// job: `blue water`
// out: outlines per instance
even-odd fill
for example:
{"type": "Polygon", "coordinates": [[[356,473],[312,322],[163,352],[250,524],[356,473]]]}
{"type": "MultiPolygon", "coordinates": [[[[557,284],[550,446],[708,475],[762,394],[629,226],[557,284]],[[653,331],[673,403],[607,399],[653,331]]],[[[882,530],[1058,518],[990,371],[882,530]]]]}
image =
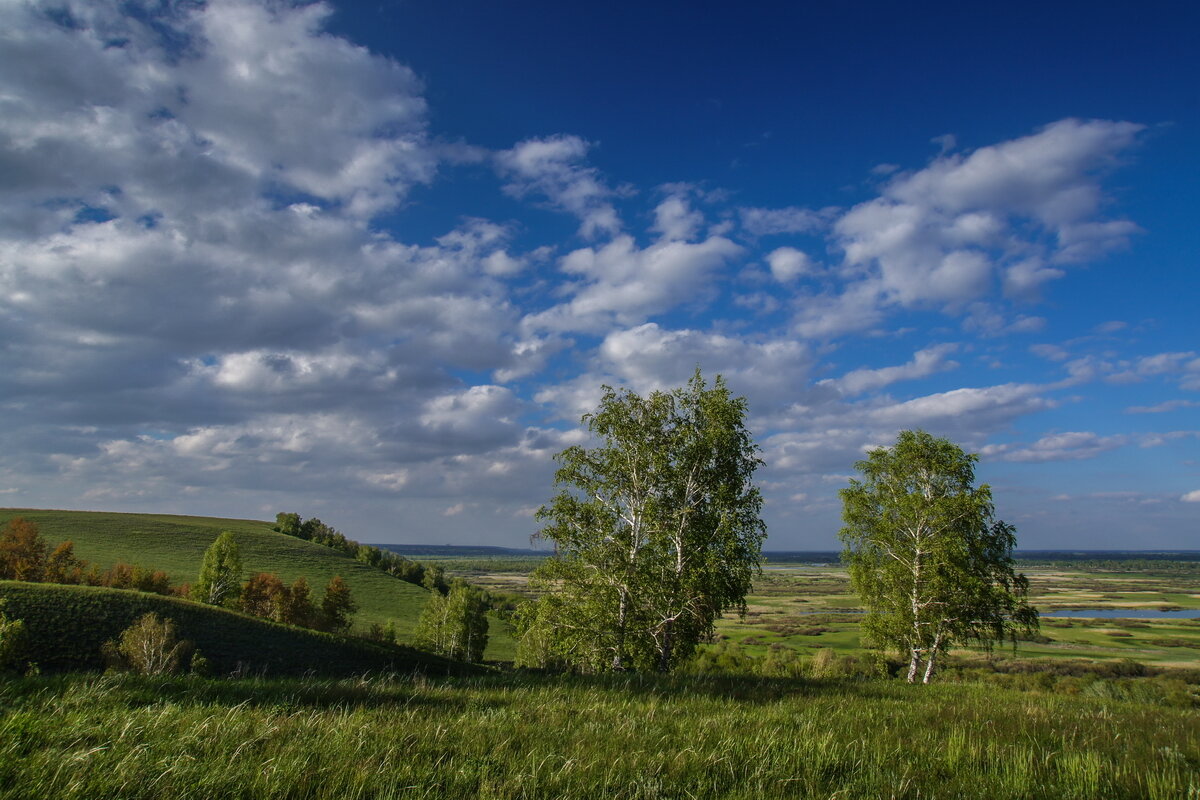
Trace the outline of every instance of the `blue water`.
{"type": "Polygon", "coordinates": [[[1200,618],[1200,610],[1194,609],[1188,609],[1172,611],[1165,611],[1154,609],[1079,609],[1061,610],[1041,612],[1042,617],[1118,618],[1173,619],[1193,619],[1200,618]]]}

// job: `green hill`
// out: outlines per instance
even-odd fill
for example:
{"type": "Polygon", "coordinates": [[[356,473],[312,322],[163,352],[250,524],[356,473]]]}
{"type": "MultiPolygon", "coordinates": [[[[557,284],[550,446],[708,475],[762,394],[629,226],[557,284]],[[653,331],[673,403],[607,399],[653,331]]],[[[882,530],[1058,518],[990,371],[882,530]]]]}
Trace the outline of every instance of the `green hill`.
{"type": "Polygon", "coordinates": [[[0,581],[0,593],[6,616],[24,621],[27,657],[44,670],[61,672],[102,668],[101,645],[117,636],[135,620],[150,611],[175,621],[179,638],[190,640],[209,661],[217,675],[239,670],[248,673],[275,675],[315,674],[345,676],[367,672],[416,671],[439,674],[468,672],[471,668],[408,647],[380,645],[357,639],[268,622],[212,606],[130,590],[0,581]]]}
{"type": "Polygon", "coordinates": [[[238,544],[244,569],[243,579],[257,572],[276,572],[287,584],[302,576],[308,580],[317,602],[326,582],[336,574],[344,577],[359,608],[353,623],[359,631],[374,622],[385,624],[393,620],[400,641],[408,641],[428,594],[425,589],[395,578],[331,548],[271,531],[271,522],[184,516],[22,509],[0,509],[0,525],[17,516],[37,523],[44,538],[52,545],[65,540],[74,541],[77,556],[106,568],[119,561],[168,572],[174,584],[195,581],[205,552],[222,530],[232,531],[238,544]]]}

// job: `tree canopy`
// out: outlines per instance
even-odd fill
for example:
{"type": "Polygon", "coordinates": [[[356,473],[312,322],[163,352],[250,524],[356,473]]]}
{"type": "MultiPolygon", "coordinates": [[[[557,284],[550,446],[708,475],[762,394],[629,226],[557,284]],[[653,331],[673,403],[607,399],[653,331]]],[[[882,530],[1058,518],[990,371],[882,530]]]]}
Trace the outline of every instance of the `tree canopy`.
{"type": "Polygon", "coordinates": [[[207,550],[196,582],[191,589],[191,597],[198,601],[218,606],[235,604],[240,594],[242,569],[239,549],[231,531],[223,531],[207,550]]]}
{"type": "Polygon", "coordinates": [[[995,518],[990,488],[985,484],[975,488],[974,466],[978,459],[951,442],[922,431],[902,431],[892,448],[876,448],[854,466],[862,475],[842,491],[844,527],[840,531],[852,584],[868,610],[861,625],[867,645],[892,648],[909,659],[907,680],[914,683],[923,663],[923,683],[933,676],[937,656],[955,642],[975,642],[987,645],[1037,628],[1037,612],[1025,602],[1028,585],[1024,576],[1014,572],[1015,527],[995,518]]]}
{"type": "Polygon", "coordinates": [[[553,542],[557,552],[532,577],[543,597],[521,614],[522,660],[529,664],[564,663],[590,670],[634,668],[667,671],[690,656],[722,611],[742,607],[756,569],[766,529],[759,516],[763,499],[751,479],[760,462],[752,436],[745,427],[746,399],[732,397],[720,375],[709,389],[698,369],[686,387],[642,396],[606,386],[599,408],[582,419],[599,444],[595,447],[573,446],[556,455],[558,495],[537,513],[546,524],[538,535],[553,542]]]}

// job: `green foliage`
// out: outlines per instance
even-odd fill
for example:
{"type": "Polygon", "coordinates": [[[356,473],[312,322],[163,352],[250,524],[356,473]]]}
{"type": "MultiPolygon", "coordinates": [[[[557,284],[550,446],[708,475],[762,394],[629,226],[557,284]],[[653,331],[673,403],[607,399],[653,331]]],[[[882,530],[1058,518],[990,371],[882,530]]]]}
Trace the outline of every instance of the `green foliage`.
{"type": "Polygon", "coordinates": [[[5,613],[5,601],[0,598],[0,672],[5,672],[16,668],[21,662],[26,646],[26,639],[24,622],[19,619],[10,619],[5,613]]]}
{"type": "Polygon", "coordinates": [[[383,670],[445,672],[456,668],[452,662],[402,646],[385,647],[360,640],[254,619],[226,609],[168,597],[96,587],[0,582],[0,598],[7,598],[7,614],[22,619],[26,633],[25,657],[51,672],[104,669],[101,650],[104,643],[117,637],[136,620],[151,611],[175,621],[180,636],[189,640],[205,654],[215,674],[245,673],[344,675],[383,670]]]}
{"type": "Polygon", "coordinates": [[[206,552],[198,577],[191,590],[192,599],[212,605],[232,607],[236,604],[240,587],[242,566],[240,552],[232,532],[224,531],[216,539],[206,552]]]}
{"type": "Polygon", "coordinates": [[[47,546],[39,531],[38,524],[21,517],[16,517],[9,520],[0,533],[0,579],[28,581],[35,582],[43,580],[47,554],[47,546]]]}
{"type": "Polygon", "coordinates": [[[111,642],[104,650],[120,658],[121,664],[130,671],[144,675],[159,675],[172,674],[178,671],[185,654],[192,649],[190,642],[180,641],[177,636],[174,622],[170,619],[161,619],[156,612],[149,612],[138,619],[121,633],[119,642],[111,642]]]}
{"type": "Polygon", "coordinates": [[[759,462],[756,446],[744,425],[746,400],[732,397],[720,375],[710,390],[698,370],[685,388],[643,396],[606,387],[599,409],[582,420],[602,444],[596,448],[570,447],[557,456],[556,484],[564,488],[537,516],[548,523],[539,534],[555,543],[558,557],[547,559],[534,573],[532,586],[543,595],[534,608],[520,616],[522,635],[536,637],[539,647],[526,647],[522,660],[540,648],[547,660],[562,660],[584,670],[637,668],[667,671],[690,658],[698,641],[712,633],[714,620],[724,610],[742,608],[756,570],[765,528],[759,516],[763,500],[751,480],[759,462]]]}
{"type": "Polygon", "coordinates": [[[348,630],[351,624],[350,617],[358,609],[352,598],[349,588],[340,575],[332,578],[326,587],[322,601],[320,619],[322,628],[329,631],[342,632],[348,630]]]}
{"type": "Polygon", "coordinates": [[[441,568],[430,565],[424,565],[408,559],[396,553],[361,543],[347,537],[343,533],[315,518],[304,520],[296,513],[280,512],[276,517],[276,523],[273,530],[333,549],[396,578],[432,590],[436,588],[444,593],[448,590],[441,568]]]}
{"type": "Polygon", "coordinates": [[[867,645],[893,648],[909,659],[908,681],[914,682],[923,660],[923,683],[931,680],[937,655],[956,642],[992,643],[1037,629],[1037,613],[1025,601],[1029,582],[1013,570],[1014,527],[994,519],[989,486],[973,487],[975,455],[968,455],[951,442],[920,431],[902,431],[893,447],[875,449],[855,465],[863,477],[842,490],[844,526],[839,534],[846,547],[841,560],[848,564],[852,584],[868,610],[861,625],[867,645]]]}
{"type": "Polygon", "coordinates": [[[487,593],[462,581],[454,581],[447,596],[432,591],[420,617],[413,641],[415,646],[461,661],[481,662],[488,640],[488,616],[489,603],[487,593]]]}

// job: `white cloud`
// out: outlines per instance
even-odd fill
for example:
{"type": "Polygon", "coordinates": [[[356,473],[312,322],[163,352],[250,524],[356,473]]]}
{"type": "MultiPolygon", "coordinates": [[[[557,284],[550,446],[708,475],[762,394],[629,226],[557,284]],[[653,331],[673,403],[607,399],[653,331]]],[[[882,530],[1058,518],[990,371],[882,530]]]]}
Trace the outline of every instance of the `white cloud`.
{"type": "Polygon", "coordinates": [[[1182,408],[1189,408],[1200,407],[1200,402],[1179,399],[1164,402],[1151,406],[1132,406],[1125,409],[1126,413],[1134,414],[1159,413],[1164,413],[1176,410],[1182,408]]]}
{"type": "Polygon", "coordinates": [[[560,263],[563,273],[580,278],[569,290],[574,295],[570,301],[527,317],[523,323],[528,330],[569,331],[573,330],[599,332],[618,324],[637,324],[652,315],[699,298],[709,292],[717,270],[743,250],[725,237],[712,236],[701,242],[659,241],[644,249],[639,249],[630,235],[620,235],[602,247],[578,249],[564,257],[560,263]]]}
{"type": "Polygon", "coordinates": [[[604,183],[597,169],[583,165],[591,144],[576,136],[558,136],[526,140],[496,155],[496,163],[500,172],[509,182],[504,189],[516,198],[534,195],[544,196],[552,205],[576,216],[581,220],[580,234],[588,238],[594,238],[601,234],[616,234],[621,228],[620,220],[610,201],[617,194],[604,183]]]}
{"type": "Polygon", "coordinates": [[[1089,459],[1129,443],[1129,437],[1121,435],[1101,436],[1092,432],[1065,432],[1045,436],[1028,446],[1012,445],[990,445],[982,448],[981,455],[985,458],[1018,462],[1044,462],[1089,459]]]}
{"type": "Polygon", "coordinates": [[[763,208],[745,207],[738,210],[742,228],[752,236],[761,236],[813,232],[821,229],[827,225],[827,218],[837,210],[829,209],[818,212],[807,209],[794,207],[771,209],[763,208]]]}
{"type": "Polygon", "coordinates": [[[1200,490],[1196,490],[1183,494],[1180,498],[1181,502],[1196,503],[1200,503],[1200,490]]]}
{"type": "Polygon", "coordinates": [[[946,359],[947,355],[957,350],[957,344],[943,344],[926,348],[916,352],[912,360],[904,365],[872,369],[865,368],[852,371],[837,379],[827,379],[820,382],[838,389],[844,395],[851,396],[878,389],[896,382],[924,377],[938,372],[957,368],[959,363],[946,359]]]}
{"type": "Polygon", "coordinates": [[[812,262],[808,255],[802,251],[789,247],[780,247],[767,255],[767,261],[773,276],[781,283],[787,283],[812,271],[812,262]]]}
{"type": "MultiPolygon", "coordinates": [[[[1000,277],[1010,298],[1034,298],[1046,283],[1066,275],[1062,265],[1098,256],[1123,245],[1138,228],[1128,221],[1096,219],[1104,203],[1096,173],[1116,164],[1119,155],[1133,145],[1142,127],[1131,123],[1066,119],[1048,126],[1033,135],[978,149],[969,154],[943,153],[922,170],[894,175],[877,198],[852,207],[833,223],[834,239],[844,253],[842,273],[847,282],[838,298],[853,294],[858,309],[872,296],[874,305],[940,309],[953,315],[992,294],[1000,277]]],[[[801,329],[835,333],[869,328],[879,315],[860,312],[856,323],[835,298],[801,309],[801,329]]]]}

